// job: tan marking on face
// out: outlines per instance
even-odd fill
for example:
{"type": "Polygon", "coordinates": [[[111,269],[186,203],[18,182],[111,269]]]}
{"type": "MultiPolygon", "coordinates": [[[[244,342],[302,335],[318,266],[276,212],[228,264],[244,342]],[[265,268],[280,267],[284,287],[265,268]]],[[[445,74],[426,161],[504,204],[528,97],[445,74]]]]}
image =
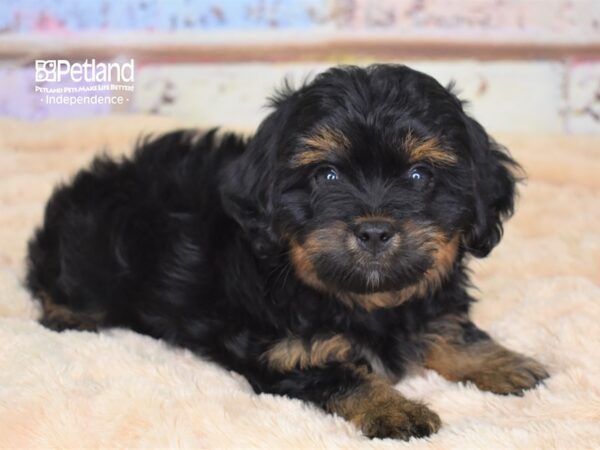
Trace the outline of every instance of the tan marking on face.
{"type": "Polygon", "coordinates": [[[390,308],[401,304],[409,299],[417,292],[413,286],[409,286],[403,289],[394,291],[380,292],[369,294],[361,294],[346,292],[341,292],[337,294],[338,298],[345,303],[359,306],[369,312],[377,309],[390,308]]]}
{"type": "Polygon", "coordinates": [[[325,161],[333,154],[346,151],[350,145],[348,138],[339,130],[328,127],[321,127],[316,132],[309,136],[303,137],[302,143],[308,148],[293,158],[293,166],[300,166],[312,164],[325,161]]]}
{"type": "Polygon", "coordinates": [[[287,338],[277,343],[261,356],[265,360],[271,369],[283,372],[290,371],[296,369],[305,369],[309,367],[319,367],[334,361],[341,362],[348,361],[353,351],[353,347],[349,340],[341,335],[335,335],[328,338],[316,338],[307,343],[297,338],[287,338]]]}
{"type": "MultiPolygon", "coordinates": [[[[383,308],[389,308],[397,306],[416,296],[424,296],[438,289],[452,268],[457,257],[460,240],[459,233],[448,239],[444,233],[432,225],[417,224],[409,220],[403,224],[404,232],[404,239],[413,240],[424,251],[430,252],[434,262],[419,281],[400,290],[362,294],[340,291],[321,281],[312,262],[312,258],[325,252],[339,250],[339,245],[347,245],[347,250],[351,252],[360,252],[355,239],[348,232],[346,225],[342,222],[337,222],[329,227],[317,230],[310,234],[302,245],[297,242],[292,242],[290,246],[290,260],[298,277],[309,286],[319,291],[332,295],[350,307],[358,306],[368,311],[383,308]]],[[[399,234],[395,234],[391,246],[396,247],[402,242],[399,234]]]]}
{"type": "Polygon", "coordinates": [[[420,139],[409,133],[404,140],[403,144],[404,148],[408,155],[408,160],[411,165],[420,162],[427,162],[434,165],[452,165],[456,164],[457,160],[456,156],[442,148],[437,138],[420,139]]]}
{"type": "Polygon", "coordinates": [[[319,278],[306,248],[296,243],[292,243],[290,251],[290,260],[297,276],[307,285],[321,292],[327,292],[328,288],[319,278]]]}
{"type": "Polygon", "coordinates": [[[318,278],[316,274],[316,270],[310,259],[307,249],[296,242],[292,242],[290,248],[290,260],[297,276],[306,284],[320,291],[327,290],[323,284],[318,278]]]}
{"type": "Polygon", "coordinates": [[[361,216],[355,219],[354,221],[357,225],[358,224],[366,222],[380,222],[395,223],[395,220],[389,216],[376,214],[366,214],[368,215],[361,216]]]}
{"type": "Polygon", "coordinates": [[[430,269],[426,272],[423,279],[425,292],[432,292],[438,289],[452,268],[457,258],[461,235],[457,234],[449,240],[443,233],[438,233],[435,238],[434,263],[430,269]]]}
{"type": "Polygon", "coordinates": [[[534,387],[540,379],[546,378],[547,374],[543,366],[533,359],[509,350],[490,339],[486,339],[472,343],[464,341],[461,323],[465,323],[468,319],[464,316],[458,315],[451,315],[444,318],[431,326],[425,338],[429,343],[424,359],[424,366],[437,372],[450,381],[461,382],[470,381],[477,385],[480,389],[500,394],[517,393],[524,389],[534,387]]]}
{"type": "Polygon", "coordinates": [[[369,294],[360,294],[343,292],[337,293],[338,298],[348,304],[356,304],[368,311],[383,308],[389,308],[397,306],[416,296],[422,297],[438,289],[452,268],[458,254],[460,235],[455,235],[452,239],[447,239],[445,234],[431,226],[425,225],[418,226],[412,222],[408,222],[405,226],[405,239],[416,240],[420,245],[432,253],[434,261],[432,267],[426,271],[422,278],[416,283],[399,290],[369,294]]]}
{"type": "Polygon", "coordinates": [[[340,242],[342,242],[347,234],[347,226],[342,222],[335,222],[328,227],[316,230],[309,234],[305,241],[301,244],[296,241],[291,241],[289,254],[291,263],[297,276],[308,285],[322,292],[331,292],[319,278],[311,259],[313,257],[324,252],[337,250],[340,242]]]}

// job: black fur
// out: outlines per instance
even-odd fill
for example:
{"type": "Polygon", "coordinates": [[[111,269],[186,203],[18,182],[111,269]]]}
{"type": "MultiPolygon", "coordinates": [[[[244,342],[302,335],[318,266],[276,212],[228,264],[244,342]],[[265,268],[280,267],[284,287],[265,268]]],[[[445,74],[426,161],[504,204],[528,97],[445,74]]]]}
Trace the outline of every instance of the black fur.
{"type": "MultiPolygon", "coordinates": [[[[274,110],[249,140],[231,134],[176,132],[140,143],[132,157],[117,161],[101,156],[66,185],[57,188],[47,206],[43,224],[30,242],[27,284],[34,295],[77,313],[100,317],[97,327],[124,326],[187,348],[245,376],[257,392],[269,392],[305,399],[325,408],[330,397],[351,391],[362,382],[358,373],[335,360],[316,367],[276,371],[260,357],[279,341],[293,335],[308,343],[315,336],[342,335],[381,360],[387,372],[400,378],[410,364],[420,364],[429,324],[445,316],[466,315],[473,300],[466,291],[468,277],[463,262],[468,255],[486,256],[502,237],[502,220],[512,213],[515,188],[514,163],[502,147],[493,141],[479,124],[465,114],[462,102],[432,78],[403,66],[377,65],[366,68],[349,67],[333,68],[298,89],[281,91],[273,102],[274,110]],[[370,263],[340,248],[312,259],[325,290],[304,282],[288,257],[292,241],[302,245],[311,233],[335,223],[352,224],[355,218],[371,214],[385,215],[396,224],[406,221],[433,226],[446,237],[459,236],[458,251],[439,284],[397,305],[369,310],[338,299],[337,293],[364,294],[401,290],[420,280],[435,263],[432,249],[418,247],[405,235],[398,248],[378,274],[380,282],[365,283],[370,263]],[[414,183],[407,177],[410,167],[401,144],[409,133],[421,139],[434,138],[457,158],[454,165],[424,164],[425,179],[414,183]],[[325,163],[298,165],[292,162],[306,148],[303,139],[322,129],[337,130],[349,144],[346,153],[331,153],[325,163]],[[322,174],[333,166],[340,177],[330,183],[322,174]]],[[[489,338],[469,324],[468,340],[489,338]]],[[[352,363],[370,365],[372,361],[357,350],[352,363]]],[[[66,325],[46,316],[45,324],[61,330],[66,325]]]]}

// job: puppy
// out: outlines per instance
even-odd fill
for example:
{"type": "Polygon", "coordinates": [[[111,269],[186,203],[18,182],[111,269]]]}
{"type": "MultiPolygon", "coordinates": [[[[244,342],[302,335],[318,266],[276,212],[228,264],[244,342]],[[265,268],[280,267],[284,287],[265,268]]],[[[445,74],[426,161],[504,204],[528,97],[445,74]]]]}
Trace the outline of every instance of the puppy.
{"type": "Polygon", "coordinates": [[[117,161],[101,156],[66,185],[57,188],[47,204],[44,221],[29,244],[27,285],[43,306],[42,324],[54,330],[126,327],[188,349],[246,377],[255,390],[302,399],[352,422],[368,437],[408,439],[428,435],[440,429],[441,419],[425,405],[404,397],[391,386],[413,367],[426,367],[455,382],[470,382],[483,390],[501,394],[519,394],[548,376],[538,362],[500,346],[469,320],[470,294],[466,258],[486,256],[502,237],[502,221],[512,213],[517,164],[464,110],[456,95],[425,74],[398,65],[374,65],[367,68],[347,67],[331,68],[297,90],[286,88],[273,99],[273,110],[251,138],[180,131],[140,143],[132,157],[117,161]]]}

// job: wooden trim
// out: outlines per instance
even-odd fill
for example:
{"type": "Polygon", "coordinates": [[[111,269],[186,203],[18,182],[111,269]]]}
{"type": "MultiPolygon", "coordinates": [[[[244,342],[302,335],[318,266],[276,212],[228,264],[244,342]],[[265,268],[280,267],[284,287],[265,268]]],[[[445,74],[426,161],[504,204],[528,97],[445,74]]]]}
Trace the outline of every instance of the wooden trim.
{"type": "Polygon", "coordinates": [[[343,61],[347,59],[381,60],[424,59],[450,60],[459,59],[496,60],[523,60],[536,59],[553,60],[578,59],[600,59],[600,42],[577,42],[569,43],[549,42],[481,40],[407,38],[389,35],[368,35],[340,33],[317,34],[300,42],[290,34],[281,35],[265,33],[260,35],[251,35],[245,39],[240,35],[221,34],[217,35],[191,34],[176,35],[142,34],[125,35],[111,34],[104,36],[84,35],[46,38],[42,35],[16,36],[7,36],[0,38],[0,59],[18,59],[26,63],[39,59],[68,58],[74,60],[89,58],[108,59],[122,54],[134,58],[142,64],[159,62],[174,63],[201,62],[229,63],[240,62],[268,62],[343,61]]]}

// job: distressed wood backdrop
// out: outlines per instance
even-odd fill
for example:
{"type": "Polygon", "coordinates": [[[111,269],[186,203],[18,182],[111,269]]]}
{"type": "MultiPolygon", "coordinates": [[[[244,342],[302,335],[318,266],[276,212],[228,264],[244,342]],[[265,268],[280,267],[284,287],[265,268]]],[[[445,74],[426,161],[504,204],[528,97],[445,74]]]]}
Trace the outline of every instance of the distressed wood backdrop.
{"type": "Polygon", "coordinates": [[[471,100],[470,108],[492,131],[600,134],[600,1],[596,0],[280,0],[119,0],[3,0],[0,5],[0,116],[30,120],[69,117],[84,117],[118,113],[152,113],[188,119],[202,125],[255,126],[265,114],[264,99],[287,75],[298,82],[328,66],[340,63],[401,62],[423,69],[445,83],[455,79],[464,97],[471,100]],[[89,105],[73,107],[44,104],[35,89],[34,66],[35,59],[66,59],[80,61],[93,58],[99,61],[127,61],[133,57],[136,65],[134,91],[123,106],[89,105]]]}

